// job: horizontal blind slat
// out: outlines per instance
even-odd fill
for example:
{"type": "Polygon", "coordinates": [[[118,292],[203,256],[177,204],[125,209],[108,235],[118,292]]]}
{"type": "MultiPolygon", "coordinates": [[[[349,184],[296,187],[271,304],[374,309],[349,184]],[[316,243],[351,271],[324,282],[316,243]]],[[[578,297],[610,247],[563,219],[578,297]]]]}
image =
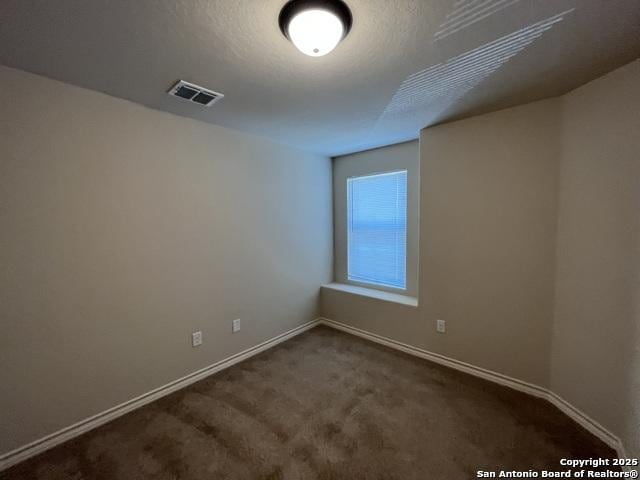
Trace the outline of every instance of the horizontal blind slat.
{"type": "Polygon", "coordinates": [[[347,180],[348,202],[348,280],[406,289],[406,246],[407,224],[407,170],[387,173],[351,178],[347,180]]]}

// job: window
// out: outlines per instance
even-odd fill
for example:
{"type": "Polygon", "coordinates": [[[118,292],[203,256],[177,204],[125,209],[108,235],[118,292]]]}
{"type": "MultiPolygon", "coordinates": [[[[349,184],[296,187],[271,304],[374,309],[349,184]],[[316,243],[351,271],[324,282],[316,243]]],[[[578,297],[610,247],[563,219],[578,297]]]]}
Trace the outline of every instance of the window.
{"type": "Polygon", "coordinates": [[[407,197],[407,170],[347,178],[347,216],[348,228],[347,247],[348,280],[387,287],[406,289],[407,197]]]}

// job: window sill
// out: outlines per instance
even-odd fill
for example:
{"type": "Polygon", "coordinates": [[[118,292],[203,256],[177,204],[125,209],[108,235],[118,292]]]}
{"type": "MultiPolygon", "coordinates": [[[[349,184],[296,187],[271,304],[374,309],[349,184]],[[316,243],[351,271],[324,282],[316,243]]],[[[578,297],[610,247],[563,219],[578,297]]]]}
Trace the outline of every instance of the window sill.
{"type": "Polygon", "coordinates": [[[414,307],[418,307],[418,299],[414,297],[398,294],[352,285],[337,283],[331,283],[329,284],[322,285],[322,288],[349,293],[352,294],[404,305],[414,307]]]}

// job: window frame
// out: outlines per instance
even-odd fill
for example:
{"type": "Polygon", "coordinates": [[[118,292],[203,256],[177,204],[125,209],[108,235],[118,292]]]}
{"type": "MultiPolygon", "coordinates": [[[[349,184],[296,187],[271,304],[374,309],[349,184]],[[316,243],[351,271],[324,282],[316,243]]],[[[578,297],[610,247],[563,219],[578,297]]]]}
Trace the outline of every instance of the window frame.
{"type": "Polygon", "coordinates": [[[420,174],[420,144],[418,139],[391,145],[338,156],[332,158],[333,209],[333,226],[334,254],[332,282],[336,284],[355,287],[373,292],[382,292],[394,295],[404,296],[410,299],[418,299],[420,284],[419,276],[420,250],[419,246],[420,232],[420,191],[421,187],[420,174]],[[376,286],[348,280],[347,267],[347,203],[346,178],[386,172],[395,170],[408,170],[407,181],[407,290],[403,292],[396,289],[376,286]]]}
{"type": "Polygon", "coordinates": [[[408,168],[395,168],[395,169],[375,171],[363,174],[350,175],[345,178],[345,190],[346,198],[345,202],[346,212],[345,218],[346,222],[346,279],[349,284],[395,293],[401,292],[405,295],[409,289],[409,200],[410,172],[408,168]],[[405,218],[404,259],[405,263],[404,268],[404,287],[376,282],[356,279],[352,279],[350,275],[350,256],[349,256],[351,241],[351,211],[349,199],[350,180],[363,178],[397,174],[399,173],[405,173],[405,189],[406,193],[405,218]]]}

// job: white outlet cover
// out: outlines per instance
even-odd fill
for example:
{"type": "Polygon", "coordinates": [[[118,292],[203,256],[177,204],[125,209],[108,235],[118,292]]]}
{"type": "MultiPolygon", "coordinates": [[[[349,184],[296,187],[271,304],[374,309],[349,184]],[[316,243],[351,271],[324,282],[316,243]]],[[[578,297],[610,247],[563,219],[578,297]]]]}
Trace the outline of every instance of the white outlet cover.
{"type": "Polygon", "coordinates": [[[192,332],[192,346],[195,347],[202,345],[203,342],[202,331],[192,332]]]}
{"type": "Polygon", "coordinates": [[[235,319],[232,323],[232,332],[235,333],[241,330],[241,320],[239,319],[235,319]]]}
{"type": "Polygon", "coordinates": [[[446,324],[445,320],[437,320],[437,332],[440,333],[445,333],[446,331],[446,324]]]}

